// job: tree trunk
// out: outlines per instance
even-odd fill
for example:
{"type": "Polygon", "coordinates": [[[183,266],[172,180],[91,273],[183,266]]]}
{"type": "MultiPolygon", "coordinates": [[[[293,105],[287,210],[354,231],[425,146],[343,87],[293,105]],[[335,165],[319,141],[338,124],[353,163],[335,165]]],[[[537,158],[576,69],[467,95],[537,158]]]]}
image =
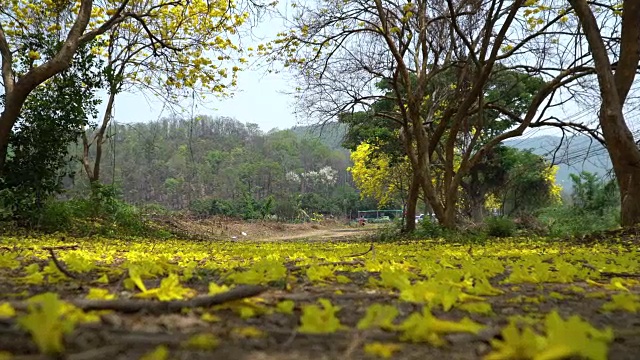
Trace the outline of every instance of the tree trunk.
{"type": "Polygon", "coordinates": [[[469,214],[472,220],[476,223],[482,223],[484,216],[483,209],[484,211],[484,199],[480,197],[474,196],[470,196],[469,201],[469,214]]]}
{"type": "Polygon", "coordinates": [[[418,202],[420,187],[420,175],[414,172],[411,183],[409,188],[408,197],[406,203],[405,223],[404,230],[406,232],[411,232],[415,230],[416,226],[415,218],[416,216],[417,202],[418,202]]]}
{"type": "Polygon", "coordinates": [[[455,214],[456,216],[456,209],[457,191],[448,191],[445,197],[445,204],[443,213],[441,219],[438,219],[442,227],[449,229],[455,229],[456,227],[455,214]]]}
{"type": "Polygon", "coordinates": [[[618,111],[603,103],[600,115],[600,122],[602,125],[604,137],[607,143],[607,147],[619,187],[621,200],[621,225],[625,227],[632,226],[640,223],[640,151],[634,141],[631,133],[621,132],[619,127],[613,126],[610,124],[622,123],[627,131],[627,129],[620,106],[618,111]]]}
{"type": "Polygon", "coordinates": [[[105,141],[104,137],[110,121],[116,94],[114,91],[111,91],[109,96],[102,123],[96,134],[95,134],[91,143],[88,140],[86,133],[82,136],[83,142],[83,165],[88,178],[92,185],[99,183],[103,145],[105,141]],[[91,169],[91,164],[89,151],[91,146],[94,142],[96,146],[96,154],[94,162],[93,169],[91,169]]]}
{"type": "Polygon", "coordinates": [[[623,107],[632,84],[640,61],[640,29],[638,25],[640,21],[640,2],[633,0],[625,0],[623,4],[619,62],[614,73],[609,59],[609,55],[593,12],[585,0],[569,0],[579,19],[593,55],[602,101],[599,118],[604,137],[620,189],[621,197],[621,225],[625,227],[640,224],[640,151],[624,119],[623,107]]]}
{"type": "Polygon", "coordinates": [[[0,117],[0,178],[3,174],[4,170],[4,166],[7,158],[9,141],[11,133],[11,130],[16,121],[7,120],[3,113],[0,117]]]}
{"type": "Polygon", "coordinates": [[[0,116],[0,178],[3,174],[8,152],[9,142],[13,127],[18,119],[22,108],[27,98],[28,92],[18,90],[14,87],[10,93],[5,93],[5,107],[0,116]]]}

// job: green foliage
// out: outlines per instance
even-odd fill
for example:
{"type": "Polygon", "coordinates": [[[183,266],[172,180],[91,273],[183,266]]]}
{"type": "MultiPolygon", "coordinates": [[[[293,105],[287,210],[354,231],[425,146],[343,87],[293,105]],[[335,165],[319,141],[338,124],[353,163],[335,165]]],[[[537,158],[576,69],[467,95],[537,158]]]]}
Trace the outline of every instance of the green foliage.
{"type": "Polygon", "coordinates": [[[417,227],[415,236],[419,238],[439,238],[445,236],[449,231],[441,226],[435,221],[428,218],[424,218],[423,220],[419,222],[417,227]]]}
{"type": "Polygon", "coordinates": [[[571,174],[573,185],[573,191],[570,204],[566,204],[543,209],[538,216],[539,220],[547,226],[551,236],[577,236],[618,227],[620,223],[619,204],[619,193],[615,179],[605,180],[600,178],[593,173],[583,172],[577,175],[571,174]]]}
{"type": "Polygon", "coordinates": [[[301,324],[298,330],[302,333],[314,334],[333,333],[344,328],[335,314],[342,308],[334,305],[327,299],[321,298],[318,301],[322,307],[314,304],[303,306],[302,311],[302,315],[300,321],[301,324]]]}
{"type": "Polygon", "coordinates": [[[486,356],[485,360],[512,359],[561,359],[577,357],[586,359],[597,360],[607,359],[608,349],[608,344],[612,341],[614,336],[611,328],[600,330],[577,316],[572,316],[565,321],[556,311],[552,311],[544,318],[545,335],[540,335],[528,326],[521,330],[513,321],[502,330],[502,339],[495,339],[491,341],[494,351],[486,356]]]}
{"type": "Polygon", "coordinates": [[[274,197],[270,196],[265,199],[259,200],[251,198],[249,194],[245,194],[242,201],[231,201],[220,199],[199,199],[195,200],[191,203],[190,210],[196,214],[202,216],[214,216],[219,215],[224,216],[241,218],[245,220],[264,219],[273,214],[274,204],[274,197]]]}
{"type": "Polygon", "coordinates": [[[504,182],[495,188],[493,192],[500,201],[504,215],[526,214],[533,213],[541,208],[552,205],[560,201],[560,188],[556,185],[554,180],[556,168],[551,166],[544,158],[529,151],[505,147],[499,147],[500,165],[506,172],[504,182]]]}
{"type": "Polygon", "coordinates": [[[585,212],[568,205],[561,205],[547,208],[540,211],[538,217],[541,222],[546,225],[550,236],[579,236],[599,231],[612,229],[618,227],[620,223],[620,216],[618,208],[613,208],[605,209],[602,215],[594,213],[585,212]]]}
{"type": "MultiPolygon", "coordinates": [[[[0,183],[0,214],[5,220],[12,219],[24,224],[33,224],[41,219],[40,213],[46,201],[52,196],[61,192],[63,178],[73,172],[68,165],[70,161],[68,147],[77,140],[84,128],[97,113],[96,107],[101,102],[96,96],[96,90],[102,85],[101,62],[89,49],[96,44],[90,43],[80,47],[73,60],[73,66],[57,75],[34,90],[27,99],[9,140],[9,154],[0,183]]],[[[56,53],[62,43],[57,37],[34,34],[34,38],[29,40],[31,48],[49,57],[56,53]]],[[[30,64],[21,64],[27,68],[30,64]]]]}
{"type": "Polygon", "coordinates": [[[489,236],[500,237],[511,237],[515,235],[516,231],[516,226],[512,219],[505,217],[488,217],[485,221],[486,231],[489,236]]]}
{"type": "Polygon", "coordinates": [[[587,213],[594,213],[603,216],[608,209],[616,208],[620,202],[620,196],[616,180],[615,179],[605,180],[600,178],[595,174],[584,171],[577,175],[573,174],[570,175],[572,182],[573,189],[572,198],[572,207],[580,212],[587,213]]]}
{"type": "MultiPolygon", "coordinates": [[[[358,210],[358,193],[351,184],[347,171],[349,156],[344,149],[332,149],[315,136],[300,137],[290,130],[264,133],[254,124],[244,124],[234,119],[194,116],[193,120],[169,118],[153,122],[122,125],[112,124],[108,140],[103,149],[103,162],[101,168],[101,180],[109,184],[115,179],[121,186],[123,200],[140,205],[153,203],[171,210],[190,210],[198,216],[220,215],[250,220],[275,217],[288,220],[303,220],[302,210],[307,214],[318,213],[325,215],[348,215],[358,210]]],[[[84,172],[72,186],[74,192],[86,191],[88,186],[84,172]]]]}
{"type": "Polygon", "coordinates": [[[68,200],[60,200],[50,199],[45,202],[38,214],[38,220],[31,225],[34,229],[48,233],[63,232],[83,236],[89,235],[116,236],[149,236],[166,237],[170,234],[154,228],[147,222],[141,210],[122,201],[116,186],[106,185],[96,185],[91,195],[86,198],[79,198],[68,200]]]}

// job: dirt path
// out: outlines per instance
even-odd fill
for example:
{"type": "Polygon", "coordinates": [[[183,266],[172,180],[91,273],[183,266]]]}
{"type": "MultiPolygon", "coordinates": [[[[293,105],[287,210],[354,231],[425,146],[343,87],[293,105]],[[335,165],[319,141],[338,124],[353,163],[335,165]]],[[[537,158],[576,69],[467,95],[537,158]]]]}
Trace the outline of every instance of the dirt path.
{"type": "Polygon", "coordinates": [[[215,218],[199,219],[169,217],[160,220],[159,223],[169,231],[178,236],[191,239],[231,240],[274,241],[305,240],[315,241],[320,240],[348,240],[366,237],[375,233],[384,225],[380,224],[368,224],[363,227],[350,227],[339,221],[329,221],[321,223],[310,223],[294,224],[263,221],[247,221],[215,218]]]}
{"type": "Polygon", "coordinates": [[[340,228],[318,229],[314,229],[299,233],[290,235],[284,234],[280,234],[258,239],[256,240],[265,241],[282,241],[299,240],[316,241],[339,240],[358,239],[372,235],[379,229],[379,227],[365,226],[366,227],[350,228],[340,228]]]}

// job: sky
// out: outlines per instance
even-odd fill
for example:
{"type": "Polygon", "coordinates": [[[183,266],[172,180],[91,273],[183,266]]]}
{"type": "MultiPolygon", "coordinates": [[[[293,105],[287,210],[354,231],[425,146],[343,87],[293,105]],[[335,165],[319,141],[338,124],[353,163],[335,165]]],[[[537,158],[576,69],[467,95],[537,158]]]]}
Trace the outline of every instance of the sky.
{"type": "MultiPolygon", "coordinates": [[[[286,78],[286,74],[267,73],[266,69],[253,65],[238,73],[238,87],[232,98],[217,98],[213,96],[208,96],[204,103],[196,104],[193,115],[208,115],[214,117],[231,117],[243,123],[255,123],[265,132],[275,128],[284,129],[307,124],[302,120],[297,119],[294,113],[294,97],[285,93],[295,89],[295,85],[286,78]]],[[[115,121],[125,123],[154,121],[172,115],[169,109],[163,108],[163,103],[154,98],[149,98],[142,94],[122,93],[116,98],[115,109],[115,121]]],[[[265,17],[251,29],[251,37],[242,36],[240,47],[244,48],[255,47],[259,44],[274,39],[276,34],[284,28],[282,20],[269,19],[265,17]]],[[[285,15],[290,4],[289,0],[279,1],[277,9],[285,15]]],[[[181,115],[185,117],[190,117],[192,102],[189,98],[180,104],[189,110],[181,115]]],[[[102,117],[107,97],[106,91],[103,96],[103,103],[99,110],[102,117]]]]}
{"type": "MultiPolygon", "coordinates": [[[[293,98],[280,92],[289,90],[290,86],[282,75],[266,74],[260,70],[248,70],[239,73],[238,80],[239,89],[232,98],[222,99],[208,97],[205,104],[195,104],[194,115],[203,115],[232,117],[244,123],[257,123],[264,132],[276,128],[283,129],[295,126],[297,122],[294,115],[293,98]]],[[[147,122],[171,115],[170,109],[163,108],[163,103],[156,99],[148,98],[141,94],[122,93],[117,96],[115,106],[115,120],[119,122],[147,122]]],[[[187,100],[182,103],[187,108],[191,109],[191,100],[187,100]]],[[[181,114],[186,117],[191,114],[181,114]]],[[[100,111],[103,112],[104,104],[100,111]]]]}

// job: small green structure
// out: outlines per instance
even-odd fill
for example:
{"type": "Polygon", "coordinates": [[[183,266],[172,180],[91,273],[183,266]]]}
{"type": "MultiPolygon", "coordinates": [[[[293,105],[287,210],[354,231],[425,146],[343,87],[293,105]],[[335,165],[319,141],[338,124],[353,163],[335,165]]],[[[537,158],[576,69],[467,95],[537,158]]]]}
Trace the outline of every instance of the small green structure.
{"type": "Polygon", "coordinates": [[[370,222],[381,222],[390,221],[396,218],[401,218],[403,215],[403,210],[358,210],[358,218],[363,218],[370,222]]]}

